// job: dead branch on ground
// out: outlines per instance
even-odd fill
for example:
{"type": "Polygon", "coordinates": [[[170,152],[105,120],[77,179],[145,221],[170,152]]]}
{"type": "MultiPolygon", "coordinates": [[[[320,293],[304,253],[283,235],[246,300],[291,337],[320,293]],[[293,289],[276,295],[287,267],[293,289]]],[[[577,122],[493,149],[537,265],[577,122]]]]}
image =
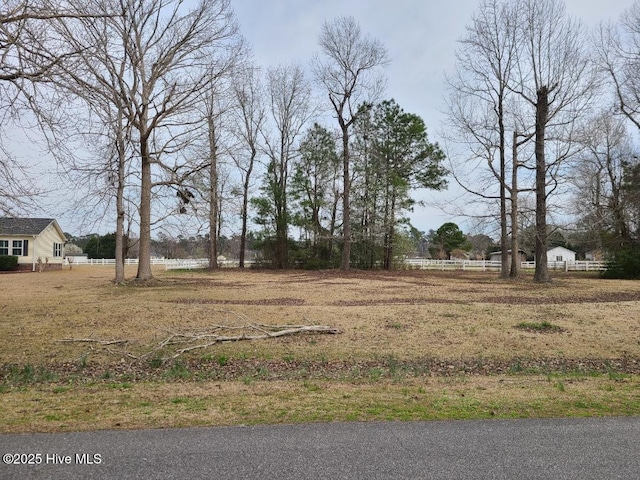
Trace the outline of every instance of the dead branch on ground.
{"type": "Polygon", "coordinates": [[[130,342],[124,339],[105,340],[90,338],[65,338],[58,341],[62,343],[94,343],[103,347],[108,353],[121,355],[131,359],[135,362],[150,358],[158,359],[163,363],[195,350],[206,349],[220,343],[240,341],[264,340],[288,336],[310,334],[340,334],[340,330],[334,327],[323,325],[315,325],[307,319],[303,317],[305,321],[312,324],[292,325],[272,325],[253,322],[243,314],[227,310],[214,310],[225,315],[225,321],[237,324],[214,324],[201,331],[185,332],[160,329],[168,335],[154,345],[145,346],[151,349],[141,355],[136,355],[131,352],[116,352],[107,347],[114,345],[123,345],[130,342]]]}
{"type": "Polygon", "coordinates": [[[76,342],[81,343],[94,343],[105,346],[112,345],[120,344],[124,344],[128,343],[128,340],[119,339],[113,340],[104,340],[88,338],[64,338],[57,341],[60,343],[72,343],[76,342]]]}
{"type": "Polygon", "coordinates": [[[280,325],[251,324],[241,327],[216,326],[213,330],[204,333],[184,334],[174,334],[164,339],[160,344],[163,347],[168,345],[189,344],[195,344],[177,350],[169,359],[174,359],[185,353],[199,349],[205,349],[218,343],[247,340],[260,340],[285,336],[309,333],[334,334],[341,333],[338,329],[333,327],[317,325],[280,325]],[[223,330],[241,330],[257,332],[254,334],[244,332],[239,335],[223,335],[217,332],[223,330]],[[203,343],[196,343],[204,340],[208,340],[203,343]]]}

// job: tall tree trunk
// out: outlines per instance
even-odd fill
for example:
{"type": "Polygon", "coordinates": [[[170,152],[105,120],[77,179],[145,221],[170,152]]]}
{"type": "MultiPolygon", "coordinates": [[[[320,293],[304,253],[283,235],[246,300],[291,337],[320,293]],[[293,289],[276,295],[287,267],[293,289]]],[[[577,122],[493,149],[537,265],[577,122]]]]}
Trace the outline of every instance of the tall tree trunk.
{"type": "Polygon", "coordinates": [[[395,222],[395,207],[396,201],[395,194],[391,194],[391,203],[388,221],[388,224],[386,228],[386,232],[384,260],[384,268],[387,270],[392,269],[394,250],[395,222]]]}
{"type": "Polygon", "coordinates": [[[211,113],[208,120],[209,152],[210,157],[209,176],[210,183],[209,190],[209,262],[208,269],[213,270],[219,269],[217,260],[218,254],[218,211],[219,207],[218,198],[218,184],[217,161],[217,149],[216,134],[213,116],[211,113]]]}
{"type": "Polygon", "coordinates": [[[281,154],[278,166],[273,163],[273,185],[274,195],[273,199],[274,203],[275,219],[275,244],[274,259],[275,263],[274,267],[278,269],[285,269],[288,265],[288,247],[287,243],[288,237],[288,220],[287,216],[286,175],[287,172],[285,148],[281,145],[281,154]]]}
{"type": "Polygon", "coordinates": [[[537,91],[536,106],[535,145],[536,171],[536,215],[535,266],[534,281],[539,282],[548,282],[551,280],[549,274],[547,256],[547,226],[546,217],[547,213],[546,202],[546,169],[545,146],[545,138],[546,126],[548,121],[549,105],[549,90],[547,86],[543,86],[537,91]]]}
{"type": "Polygon", "coordinates": [[[327,244],[326,260],[331,261],[333,260],[333,251],[335,235],[336,231],[337,217],[338,207],[340,199],[339,194],[339,190],[335,188],[334,193],[334,200],[332,205],[330,226],[329,229],[329,238],[327,244]]]}
{"type": "Polygon", "coordinates": [[[607,158],[607,170],[611,187],[611,197],[610,201],[613,218],[614,228],[616,236],[616,241],[619,247],[627,246],[631,240],[627,226],[623,204],[621,188],[619,184],[620,180],[616,175],[612,166],[612,162],[611,158],[607,158]]]}
{"type": "Polygon", "coordinates": [[[141,158],[141,192],[139,212],[140,220],[139,261],[136,279],[141,280],[148,280],[153,278],[151,267],[150,255],[151,223],[151,189],[152,185],[151,172],[151,161],[149,153],[148,139],[141,134],[140,144],[141,158]]]}
{"type": "Polygon", "coordinates": [[[341,124],[343,149],[343,245],[341,265],[341,270],[346,271],[350,269],[351,243],[350,214],[350,169],[349,136],[348,127],[345,125],[340,115],[339,119],[341,124]]]}
{"type": "Polygon", "coordinates": [[[249,192],[249,172],[247,172],[243,187],[243,201],[241,217],[242,217],[242,222],[240,239],[239,256],[239,268],[245,268],[245,256],[246,246],[247,232],[248,214],[249,192]]]}
{"type": "Polygon", "coordinates": [[[218,202],[217,187],[213,187],[210,193],[209,230],[209,263],[208,267],[210,270],[214,270],[218,269],[218,224],[219,215],[218,212],[218,202]]]}
{"type": "Polygon", "coordinates": [[[124,268],[125,255],[124,252],[125,248],[124,243],[124,218],[125,214],[123,206],[123,188],[118,184],[116,198],[116,209],[117,213],[116,218],[115,258],[115,276],[114,283],[119,284],[124,283],[125,279],[124,268]]]}
{"type": "Polygon", "coordinates": [[[281,145],[282,158],[278,167],[279,171],[277,183],[278,192],[276,198],[276,267],[283,270],[289,266],[288,249],[288,222],[287,187],[288,159],[284,153],[285,149],[284,144],[281,145]]]}
{"type": "Polygon", "coordinates": [[[317,203],[314,203],[312,209],[313,236],[312,243],[312,259],[319,259],[320,241],[323,229],[320,219],[320,208],[317,203]]]}
{"type": "MultiPolygon", "coordinates": [[[[500,170],[500,213],[501,235],[500,241],[501,245],[501,278],[506,279],[509,275],[508,233],[507,222],[506,189],[506,150],[503,99],[501,94],[498,101],[499,144],[500,170]]],[[[516,253],[512,252],[512,262],[515,254],[516,253]]]]}
{"type": "Polygon", "coordinates": [[[249,164],[245,173],[245,176],[243,184],[243,200],[241,218],[242,216],[242,222],[240,240],[239,263],[239,268],[245,268],[245,257],[247,233],[249,198],[250,182],[252,172],[257,152],[256,148],[252,146],[251,149],[251,154],[249,164]]]}
{"type": "Polygon", "coordinates": [[[520,267],[519,241],[518,214],[518,180],[517,176],[518,166],[518,158],[517,154],[518,144],[518,134],[515,130],[513,133],[512,158],[512,164],[511,193],[510,197],[511,203],[511,210],[510,214],[511,224],[511,262],[509,274],[511,278],[518,278],[520,267]]]}
{"type": "Polygon", "coordinates": [[[287,268],[288,264],[288,258],[287,260],[288,252],[287,237],[283,228],[279,227],[276,233],[276,243],[275,248],[276,252],[275,257],[276,263],[275,267],[279,269],[283,269],[287,268]]]}
{"type": "MultiPolygon", "coordinates": [[[[286,217],[286,210],[282,202],[280,205],[276,205],[276,229],[275,252],[275,267],[279,269],[284,269],[288,267],[288,223],[286,217]]],[[[285,201],[282,197],[279,202],[285,201]]]]}
{"type": "Polygon", "coordinates": [[[602,252],[603,248],[604,216],[604,210],[601,201],[602,201],[601,182],[601,169],[596,174],[596,180],[595,184],[596,188],[595,195],[595,212],[596,222],[595,222],[600,233],[597,236],[597,244],[596,250],[602,252]]]}
{"type": "MultiPolygon", "coordinates": [[[[124,200],[125,176],[125,145],[122,128],[117,128],[116,135],[117,171],[116,208],[116,245],[115,258],[116,262],[114,283],[119,284],[124,283],[125,279],[124,268],[125,253],[124,236],[124,221],[125,217],[124,200]]],[[[122,125],[122,112],[119,112],[117,126],[122,125]]]]}

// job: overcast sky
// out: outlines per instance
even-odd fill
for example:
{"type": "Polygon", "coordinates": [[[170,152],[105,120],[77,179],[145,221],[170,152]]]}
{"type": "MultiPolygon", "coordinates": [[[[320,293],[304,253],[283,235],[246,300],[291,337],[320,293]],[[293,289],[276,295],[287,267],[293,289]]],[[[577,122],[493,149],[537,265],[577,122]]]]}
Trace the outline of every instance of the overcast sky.
{"type": "MultiPolygon", "coordinates": [[[[422,116],[429,128],[435,131],[441,116],[444,73],[452,68],[455,50],[480,2],[474,0],[234,0],[232,4],[244,35],[253,47],[257,63],[265,67],[285,63],[297,62],[306,65],[314,53],[318,51],[317,40],[322,23],[340,16],[351,15],[356,19],[365,33],[380,40],[387,47],[391,63],[385,70],[388,80],[387,96],[395,99],[405,110],[422,116]]],[[[617,20],[622,12],[633,4],[633,0],[567,0],[566,4],[568,13],[577,17],[590,27],[601,21],[617,20]]]]}
{"type": "MultiPolygon", "coordinates": [[[[424,119],[431,141],[440,141],[438,134],[443,118],[444,74],[453,68],[454,53],[473,14],[480,4],[479,0],[236,0],[232,3],[244,35],[252,45],[257,63],[264,67],[296,62],[307,66],[313,54],[318,51],[317,40],[322,23],[340,16],[351,15],[356,19],[365,33],[380,40],[387,48],[391,62],[385,71],[388,82],[385,98],[394,98],[405,111],[419,115],[424,119]]],[[[602,21],[617,21],[623,11],[633,5],[633,0],[566,0],[567,12],[577,17],[590,28],[602,21]]],[[[434,207],[416,208],[411,217],[413,225],[423,231],[436,228],[448,221],[458,221],[462,226],[464,219],[453,218],[434,207]]],[[[447,193],[426,195],[425,200],[438,200],[457,197],[453,188],[447,193]]]]}

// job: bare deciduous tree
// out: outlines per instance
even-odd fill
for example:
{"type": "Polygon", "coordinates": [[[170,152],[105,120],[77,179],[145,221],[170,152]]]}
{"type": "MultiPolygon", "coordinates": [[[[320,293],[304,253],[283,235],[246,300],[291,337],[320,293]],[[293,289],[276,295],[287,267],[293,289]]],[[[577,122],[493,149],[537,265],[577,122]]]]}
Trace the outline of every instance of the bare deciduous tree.
{"type": "Polygon", "coordinates": [[[596,44],[598,55],[598,62],[600,66],[608,75],[613,83],[615,97],[618,109],[640,130],[640,2],[636,1],[621,17],[619,25],[604,25],[600,27],[596,44]]]}
{"type": "MultiPolygon", "coordinates": [[[[49,1],[6,0],[0,7],[0,150],[2,154],[0,161],[0,213],[13,214],[18,210],[25,210],[25,200],[39,193],[38,187],[29,179],[27,170],[2,143],[3,128],[9,126],[18,128],[22,112],[43,111],[52,110],[42,103],[37,86],[49,82],[52,76],[62,63],[79,53],[70,46],[51,34],[48,27],[52,20],[74,18],[78,16],[67,2],[49,1]]],[[[40,128],[49,128],[45,123],[36,125],[40,128]]]]}
{"type": "Polygon", "coordinates": [[[340,17],[330,22],[324,22],[319,38],[321,55],[316,55],[313,61],[313,68],[316,79],[327,92],[329,101],[336,116],[342,136],[343,192],[342,204],[343,214],[343,247],[341,269],[348,270],[350,265],[351,235],[350,226],[350,190],[351,176],[350,133],[360,107],[364,103],[372,103],[379,95],[383,89],[384,83],[378,73],[379,68],[388,63],[387,53],[382,43],[363,34],[359,25],[353,17],[340,17]]]}
{"type": "Polygon", "coordinates": [[[607,247],[614,246],[618,247],[628,245],[631,240],[630,214],[624,189],[625,168],[637,162],[636,150],[632,147],[633,142],[626,129],[621,116],[615,117],[608,111],[604,111],[589,121],[580,135],[580,141],[584,148],[580,155],[575,159],[572,180],[576,194],[576,205],[578,213],[586,224],[588,247],[597,250],[602,250],[604,246],[603,241],[607,240],[611,243],[607,247]]]}
{"type": "Polygon", "coordinates": [[[220,62],[211,68],[209,83],[209,87],[203,95],[202,109],[207,141],[205,150],[208,163],[208,178],[206,183],[208,192],[209,248],[209,269],[218,269],[218,239],[220,234],[222,214],[222,189],[219,180],[219,169],[222,157],[229,156],[232,132],[231,117],[234,104],[235,65],[240,57],[243,47],[240,42],[232,55],[226,57],[227,62],[220,62]]]}
{"type": "Polygon", "coordinates": [[[237,147],[232,154],[234,162],[240,173],[242,187],[241,194],[241,228],[239,254],[239,267],[244,269],[247,233],[249,198],[253,170],[259,154],[259,138],[265,122],[265,111],[262,98],[263,93],[259,77],[259,70],[251,65],[237,74],[233,84],[235,126],[233,133],[237,140],[237,147]]]}
{"type": "MultiPolygon", "coordinates": [[[[534,138],[536,210],[536,281],[550,280],[547,265],[547,198],[558,189],[562,162],[572,154],[572,135],[577,121],[587,108],[596,82],[595,75],[585,51],[586,42],[581,24],[566,15],[564,4],[557,0],[529,0],[518,2],[487,0],[480,7],[458,56],[458,71],[450,83],[453,91],[450,107],[452,121],[470,153],[469,158],[476,163],[483,158],[491,175],[499,183],[499,194],[469,186],[464,188],[483,198],[499,200],[502,255],[502,277],[507,276],[508,255],[507,200],[510,194],[511,206],[511,230],[513,258],[517,257],[518,195],[522,190],[518,185],[518,170],[527,167],[518,150],[534,138]],[[506,161],[511,141],[511,182],[507,181],[510,167],[506,161]]],[[[509,275],[517,275],[517,268],[512,268],[509,275]]]]}
{"type": "Polygon", "coordinates": [[[569,152],[565,147],[550,162],[547,157],[548,137],[553,135],[556,140],[571,141],[570,131],[579,117],[585,113],[596,84],[591,62],[585,49],[586,43],[582,24],[567,15],[564,4],[559,0],[529,0],[523,2],[520,17],[522,23],[518,53],[518,80],[513,89],[533,108],[535,117],[536,201],[536,239],[535,252],[536,262],[534,280],[547,283],[550,279],[547,263],[547,213],[548,183],[550,172],[557,168],[569,152]]]}
{"type": "Polygon", "coordinates": [[[292,160],[298,155],[297,144],[303,129],[314,113],[310,86],[305,78],[302,67],[295,65],[293,66],[282,66],[270,69],[267,74],[267,96],[268,106],[267,111],[271,121],[270,131],[263,132],[266,155],[269,161],[264,191],[268,194],[262,203],[263,214],[270,216],[275,230],[274,267],[285,269],[288,265],[288,241],[289,219],[288,186],[292,165],[292,160]]]}
{"type": "Polygon", "coordinates": [[[218,92],[212,88],[207,94],[204,99],[204,105],[207,137],[207,153],[209,165],[208,172],[208,195],[209,217],[209,246],[208,250],[209,262],[209,269],[214,270],[218,268],[218,246],[220,207],[220,201],[218,176],[220,152],[221,148],[220,143],[221,132],[220,119],[225,109],[218,100],[218,92]]]}
{"type": "MultiPolygon", "coordinates": [[[[507,164],[509,135],[507,129],[512,128],[516,121],[508,106],[512,92],[508,87],[514,76],[515,69],[518,28],[518,16],[517,5],[499,0],[484,0],[467,28],[467,35],[460,41],[461,45],[456,54],[456,71],[448,80],[450,89],[449,116],[453,134],[451,140],[463,145],[468,154],[464,163],[466,168],[474,171],[474,183],[478,181],[478,173],[488,170],[489,178],[498,183],[498,194],[490,188],[473,187],[458,174],[456,178],[466,191],[478,197],[491,201],[500,200],[500,239],[502,264],[501,278],[509,277],[509,230],[507,210],[508,193],[513,204],[517,205],[518,190],[513,188],[513,178],[517,178],[517,164],[512,163],[512,182],[507,182],[508,171],[507,164]]],[[[484,180],[481,185],[488,187],[484,180]]]]}
{"type": "Polygon", "coordinates": [[[144,280],[152,278],[150,255],[152,212],[151,192],[154,186],[181,185],[192,172],[203,168],[203,164],[194,165],[189,158],[179,162],[181,153],[193,140],[200,121],[192,118],[203,93],[209,86],[212,63],[234,51],[234,45],[237,39],[237,26],[228,0],[200,1],[192,10],[186,10],[181,1],[163,0],[92,0],[78,6],[79,12],[99,12],[115,9],[120,13],[117,17],[106,17],[100,21],[86,21],[66,22],[60,31],[79,50],[86,52],[74,69],[67,69],[64,74],[75,82],[69,89],[81,96],[94,96],[98,91],[104,100],[112,99],[117,108],[122,108],[123,119],[132,132],[131,140],[136,147],[140,176],[140,197],[139,201],[140,237],[137,279],[144,280]]]}
{"type": "MultiPolygon", "coordinates": [[[[78,18],[79,14],[70,7],[69,2],[45,1],[33,2],[25,0],[6,0],[0,10],[0,84],[1,91],[0,106],[4,112],[8,110],[15,113],[22,107],[30,107],[35,99],[33,88],[34,83],[49,81],[52,72],[63,62],[79,52],[48,33],[48,25],[52,20],[78,18]]],[[[96,18],[97,14],[88,14],[87,17],[96,18]]]]}

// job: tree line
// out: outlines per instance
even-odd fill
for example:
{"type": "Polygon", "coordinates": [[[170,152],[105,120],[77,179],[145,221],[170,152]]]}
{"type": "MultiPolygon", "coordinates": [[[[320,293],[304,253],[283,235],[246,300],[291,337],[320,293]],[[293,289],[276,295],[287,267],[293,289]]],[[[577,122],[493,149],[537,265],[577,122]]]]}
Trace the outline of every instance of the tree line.
{"type": "MultiPolygon", "coordinates": [[[[175,0],[8,0],[0,10],[0,107],[7,124],[37,125],[64,175],[87,192],[78,202],[88,213],[104,212],[115,222],[116,282],[124,281],[124,256],[133,230],[139,232],[137,280],[151,279],[152,232],[165,224],[205,239],[211,267],[216,269],[221,237],[237,221],[240,265],[244,265],[247,239],[252,233],[266,260],[279,269],[293,266],[388,268],[406,251],[406,241],[420,237],[405,216],[415,206],[415,188],[444,189],[448,175],[475,199],[464,213],[499,226],[504,276],[518,276],[517,262],[508,263],[508,250],[519,251],[520,229],[535,224],[536,281],[548,281],[546,251],[553,231],[549,221],[558,198],[566,199],[575,191],[575,236],[592,248],[615,252],[638,251],[640,165],[628,126],[640,129],[637,49],[640,2],[636,2],[617,24],[602,25],[593,33],[568,14],[561,0],[484,0],[473,15],[457,52],[454,71],[448,76],[447,166],[443,148],[429,140],[424,120],[384,96],[384,66],[390,61],[385,46],[362,31],[354,17],[340,17],[321,24],[316,54],[310,59],[310,79],[303,65],[291,64],[265,68],[256,65],[228,0],[198,1],[191,8],[175,0]],[[333,120],[319,123],[328,111],[333,120]]],[[[0,165],[3,213],[11,214],[36,192],[7,153],[0,165]]]]}

